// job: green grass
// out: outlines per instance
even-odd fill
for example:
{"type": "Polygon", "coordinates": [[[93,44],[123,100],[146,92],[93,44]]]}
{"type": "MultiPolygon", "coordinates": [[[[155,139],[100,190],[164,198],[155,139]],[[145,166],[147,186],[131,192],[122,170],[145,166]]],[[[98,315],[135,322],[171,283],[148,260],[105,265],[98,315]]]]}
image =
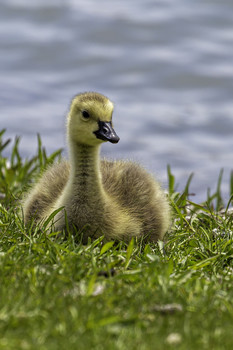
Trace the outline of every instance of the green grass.
{"type": "MultiPolygon", "coordinates": [[[[38,153],[32,159],[22,160],[19,151],[19,139],[16,139],[11,149],[3,130],[0,134],[0,349],[131,349],[233,349],[233,244],[232,239],[233,229],[232,216],[227,214],[227,210],[220,213],[223,203],[221,192],[221,171],[215,192],[212,196],[208,190],[206,203],[196,204],[189,201],[190,176],[182,194],[176,192],[175,178],[168,166],[169,194],[174,211],[174,221],[171,231],[165,238],[165,243],[147,244],[142,241],[131,241],[128,246],[122,242],[105,242],[103,237],[84,245],[70,236],[65,240],[46,229],[42,230],[24,227],[20,214],[19,200],[23,191],[39,174],[48,164],[60,157],[60,150],[48,157],[38,136],[38,153]],[[12,152],[8,160],[4,155],[8,147],[12,152]]],[[[233,190],[233,175],[230,176],[230,201],[224,205],[230,207],[233,190]]]]}

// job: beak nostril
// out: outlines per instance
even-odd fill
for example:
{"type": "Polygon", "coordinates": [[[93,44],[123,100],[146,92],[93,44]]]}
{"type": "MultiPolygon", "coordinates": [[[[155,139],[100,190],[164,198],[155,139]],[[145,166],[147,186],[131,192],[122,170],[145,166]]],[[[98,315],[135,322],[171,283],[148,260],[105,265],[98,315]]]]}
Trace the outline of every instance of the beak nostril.
{"type": "Polygon", "coordinates": [[[109,131],[109,129],[107,127],[103,127],[103,131],[106,135],[109,131]]]}

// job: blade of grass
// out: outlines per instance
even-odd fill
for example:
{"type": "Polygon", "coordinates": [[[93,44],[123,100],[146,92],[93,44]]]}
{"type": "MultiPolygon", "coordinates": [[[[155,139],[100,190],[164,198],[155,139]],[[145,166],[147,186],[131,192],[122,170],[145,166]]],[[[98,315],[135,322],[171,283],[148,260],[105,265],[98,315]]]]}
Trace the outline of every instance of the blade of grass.
{"type": "Polygon", "coordinates": [[[221,186],[223,174],[223,169],[221,169],[220,172],[218,179],[217,185],[216,196],[216,210],[219,211],[223,206],[223,202],[221,192],[221,186]]]}
{"type": "Polygon", "coordinates": [[[49,216],[44,222],[43,224],[43,228],[47,228],[48,225],[53,219],[56,215],[58,213],[62,210],[64,209],[64,207],[60,207],[62,208],[59,208],[53,211],[49,216]]]}
{"type": "Polygon", "coordinates": [[[230,174],[230,197],[233,193],[233,169],[230,174]]]}
{"type": "Polygon", "coordinates": [[[169,196],[171,196],[175,191],[175,176],[172,174],[170,165],[167,165],[167,169],[168,183],[169,196]]]}
{"type": "Polygon", "coordinates": [[[104,254],[106,252],[114,245],[114,241],[110,241],[110,242],[105,243],[101,249],[100,254],[100,256],[104,254]]]}
{"type": "Polygon", "coordinates": [[[133,254],[134,242],[134,238],[132,238],[127,248],[126,258],[125,265],[125,269],[127,269],[130,263],[132,252],[133,254]]]}

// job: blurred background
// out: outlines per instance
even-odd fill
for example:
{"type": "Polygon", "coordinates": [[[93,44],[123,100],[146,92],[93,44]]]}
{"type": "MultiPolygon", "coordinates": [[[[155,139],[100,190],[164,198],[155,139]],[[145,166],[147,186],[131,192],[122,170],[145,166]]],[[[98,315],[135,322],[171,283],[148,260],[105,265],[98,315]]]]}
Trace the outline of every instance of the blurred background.
{"type": "Polygon", "coordinates": [[[199,202],[206,199],[207,188],[215,190],[220,169],[224,168],[223,187],[224,198],[228,200],[230,171],[233,166],[233,2],[229,0],[159,0],[98,0],[1,0],[0,9],[0,129],[7,128],[6,137],[21,136],[21,152],[24,157],[34,156],[37,146],[36,134],[40,133],[43,142],[49,153],[61,147],[66,147],[65,132],[65,118],[71,98],[77,93],[85,91],[97,91],[106,95],[115,103],[114,122],[115,128],[121,139],[118,145],[103,144],[102,155],[113,158],[123,158],[139,161],[159,178],[166,188],[167,178],[166,168],[169,163],[179,185],[178,190],[183,189],[190,173],[195,172],[191,185],[192,200],[199,202]]]}

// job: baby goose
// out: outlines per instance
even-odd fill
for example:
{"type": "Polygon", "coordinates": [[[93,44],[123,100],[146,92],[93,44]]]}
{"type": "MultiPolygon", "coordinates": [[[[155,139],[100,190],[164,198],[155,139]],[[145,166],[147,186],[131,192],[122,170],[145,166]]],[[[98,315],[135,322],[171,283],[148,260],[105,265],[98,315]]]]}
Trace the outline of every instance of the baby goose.
{"type": "Polygon", "coordinates": [[[170,224],[170,211],[168,201],[160,186],[153,177],[137,164],[126,161],[110,161],[104,160],[100,161],[99,157],[100,145],[106,141],[117,143],[119,138],[113,128],[112,122],[113,104],[107,97],[95,92],[86,92],[75,96],[71,103],[67,119],[67,134],[69,149],[70,163],[64,160],[48,168],[35,186],[26,197],[23,204],[23,211],[26,224],[32,217],[37,222],[42,222],[56,209],[63,208],[54,216],[54,226],[56,230],[65,230],[68,222],[71,231],[82,232],[85,241],[89,237],[97,237],[104,234],[107,239],[119,239],[128,241],[133,237],[147,236],[149,241],[155,241],[162,239],[170,224]]]}

